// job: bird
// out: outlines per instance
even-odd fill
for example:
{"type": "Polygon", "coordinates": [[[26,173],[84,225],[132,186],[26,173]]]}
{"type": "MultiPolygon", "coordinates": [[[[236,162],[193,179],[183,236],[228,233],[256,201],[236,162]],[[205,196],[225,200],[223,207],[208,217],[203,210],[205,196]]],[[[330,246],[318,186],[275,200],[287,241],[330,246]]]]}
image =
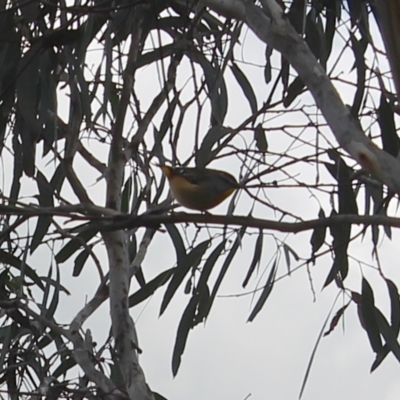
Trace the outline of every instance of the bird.
{"type": "Polygon", "coordinates": [[[181,205],[189,209],[200,211],[206,211],[215,207],[221,203],[235,191],[241,187],[234,176],[224,171],[206,168],[176,167],[168,166],[164,164],[158,164],[169,183],[172,194],[176,201],[181,205]]]}

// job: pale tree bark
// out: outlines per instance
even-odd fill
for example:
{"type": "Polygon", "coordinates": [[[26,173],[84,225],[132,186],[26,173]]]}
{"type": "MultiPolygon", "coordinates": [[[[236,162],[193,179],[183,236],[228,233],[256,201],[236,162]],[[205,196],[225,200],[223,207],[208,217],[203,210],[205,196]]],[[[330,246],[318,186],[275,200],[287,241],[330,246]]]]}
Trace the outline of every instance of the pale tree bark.
{"type": "MultiPolygon", "coordinates": [[[[112,332],[114,339],[115,363],[120,372],[123,383],[123,390],[131,400],[153,400],[154,397],[146,383],[144,374],[139,364],[137,353],[138,348],[133,320],[130,316],[128,302],[130,282],[130,267],[126,232],[122,230],[104,233],[103,237],[107,252],[110,270],[109,279],[110,310],[112,325],[112,332]]],[[[125,69],[123,73],[123,86],[117,113],[112,129],[112,139],[109,156],[109,162],[106,173],[107,190],[106,199],[106,207],[119,211],[121,206],[121,196],[124,179],[124,169],[127,161],[124,150],[123,139],[123,132],[127,110],[130,100],[135,72],[135,63],[144,41],[143,26],[147,12],[151,11],[151,7],[145,5],[135,7],[135,15],[132,22],[131,43],[125,69]]]]}
{"type": "Polygon", "coordinates": [[[304,41],[295,30],[285,16],[281,7],[276,0],[262,0],[260,5],[255,5],[252,1],[240,0],[229,1],[225,0],[204,0],[203,4],[223,15],[230,18],[235,18],[242,21],[265,43],[281,53],[296,71],[314,98],[317,106],[326,120],[341,147],[346,151],[368,172],[372,174],[380,181],[397,193],[400,193],[400,161],[379,148],[365,135],[344,104],[329,78],[304,41]]]}

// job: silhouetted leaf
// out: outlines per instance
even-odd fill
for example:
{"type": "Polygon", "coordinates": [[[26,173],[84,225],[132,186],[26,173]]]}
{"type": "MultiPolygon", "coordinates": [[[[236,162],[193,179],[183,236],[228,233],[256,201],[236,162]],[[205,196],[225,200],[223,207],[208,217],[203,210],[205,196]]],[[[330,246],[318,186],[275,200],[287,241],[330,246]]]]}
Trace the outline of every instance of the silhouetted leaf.
{"type": "Polygon", "coordinates": [[[213,159],[213,154],[212,150],[213,146],[225,136],[231,132],[231,129],[223,126],[217,125],[213,125],[207,133],[204,138],[201,144],[200,148],[196,153],[196,166],[200,168],[206,167],[209,162],[213,159]]]}
{"type": "Polygon", "coordinates": [[[339,214],[358,214],[358,209],[356,199],[352,186],[352,182],[350,177],[353,172],[353,170],[349,167],[346,164],[336,151],[332,150],[328,150],[328,155],[335,163],[334,165],[327,163],[325,164],[328,170],[338,183],[339,210],[339,214]]]}
{"type": "Polygon", "coordinates": [[[162,315],[172,298],[178,288],[187,274],[192,268],[196,268],[200,262],[205,252],[211,243],[211,239],[208,239],[199,244],[184,257],[180,259],[174,274],[167,288],[162,302],[160,311],[160,315],[162,315]]]}
{"type": "Polygon", "coordinates": [[[308,46],[316,58],[319,60],[321,59],[321,55],[323,55],[322,59],[326,59],[325,53],[325,49],[323,45],[325,39],[323,33],[322,27],[320,26],[320,22],[318,17],[315,12],[315,10],[311,9],[306,18],[306,32],[305,40],[308,46]]]}
{"type": "Polygon", "coordinates": [[[62,164],[60,164],[56,169],[50,181],[50,185],[53,190],[53,193],[55,193],[59,194],[63,183],[65,178],[65,171],[62,164]]]}
{"type": "Polygon", "coordinates": [[[53,296],[49,306],[46,307],[44,317],[48,320],[53,320],[53,317],[58,305],[59,300],[60,284],[60,276],[59,269],[58,265],[55,266],[56,270],[55,285],[53,285],[53,296]]]}
{"type": "Polygon", "coordinates": [[[145,300],[149,297],[154,294],[157,289],[165,284],[176,271],[177,268],[175,267],[162,272],[157,276],[153,279],[146,283],[146,285],[142,287],[137,291],[130,296],[129,297],[129,307],[132,307],[140,303],[145,300]]]}
{"type": "Polygon", "coordinates": [[[254,131],[254,137],[256,144],[257,149],[262,152],[266,152],[268,149],[268,144],[265,131],[262,126],[261,124],[258,124],[254,131]]]}
{"type": "Polygon", "coordinates": [[[232,63],[231,68],[232,71],[235,77],[235,78],[241,87],[243,92],[247,99],[250,106],[250,107],[252,114],[256,113],[258,108],[257,104],[257,100],[253,90],[253,88],[246,76],[237,65],[236,63],[232,63]]]}
{"type": "Polygon", "coordinates": [[[176,376],[181,362],[181,357],[184,351],[189,331],[193,326],[196,307],[197,306],[198,296],[194,295],[190,300],[182,316],[181,320],[179,324],[174,347],[173,351],[172,362],[172,370],[173,376],[176,376]]]}
{"type": "Polygon", "coordinates": [[[4,264],[12,266],[16,268],[21,271],[23,270],[25,276],[29,277],[38,287],[44,290],[44,286],[41,280],[34,270],[24,261],[19,259],[13,255],[1,249],[0,250],[0,262],[4,264]]]}
{"type": "Polygon", "coordinates": [[[364,277],[362,281],[361,306],[361,311],[364,324],[371,346],[375,353],[377,353],[382,350],[382,343],[376,315],[376,309],[374,303],[374,297],[372,289],[364,277]]]}
{"type": "Polygon", "coordinates": [[[357,80],[356,91],[354,97],[353,104],[351,110],[351,115],[356,119],[357,119],[364,95],[365,90],[366,68],[364,54],[368,43],[366,39],[362,38],[358,41],[352,32],[350,32],[351,47],[354,53],[355,59],[355,63],[357,74],[357,80]]]}
{"type": "Polygon", "coordinates": [[[387,279],[385,279],[388,289],[390,298],[391,310],[391,325],[395,333],[398,334],[400,330],[400,306],[399,295],[398,290],[395,284],[391,280],[387,279]]]}
{"type": "Polygon", "coordinates": [[[265,81],[267,84],[271,81],[272,77],[271,54],[272,56],[273,48],[270,46],[266,46],[265,56],[266,60],[266,64],[264,70],[264,77],[265,81]]]}
{"type": "Polygon", "coordinates": [[[328,59],[331,52],[333,40],[336,30],[336,20],[340,20],[340,6],[337,2],[328,1],[326,4],[326,15],[325,32],[326,60],[328,59]]]}
{"type": "Polygon", "coordinates": [[[164,139],[167,132],[171,132],[173,128],[173,119],[175,110],[180,101],[180,97],[181,93],[180,92],[175,95],[173,99],[169,102],[159,129],[160,130],[154,129],[154,145],[153,149],[151,153],[157,156],[162,156],[162,142],[164,139]]]}
{"type": "Polygon", "coordinates": [[[72,239],[70,239],[68,243],[59,251],[55,257],[56,262],[62,263],[69,259],[72,255],[82,247],[83,243],[87,244],[93,237],[97,234],[98,230],[97,228],[88,228],[77,235],[72,239]]]}
{"type": "MultiPolygon", "coordinates": [[[[398,291],[396,286],[393,282],[386,278],[386,281],[390,297],[391,309],[391,327],[393,331],[393,334],[397,337],[399,333],[400,323],[400,307],[399,296],[398,291]]],[[[390,351],[388,344],[385,344],[380,352],[377,353],[376,358],[374,362],[371,367],[371,372],[375,370],[379,366],[389,353],[390,351]]]]}
{"type": "Polygon", "coordinates": [[[349,306],[350,302],[348,302],[348,303],[339,309],[334,316],[331,321],[330,325],[329,330],[324,333],[324,337],[328,335],[335,329],[337,325],[344,313],[348,306],[349,306]]]}
{"type": "Polygon", "coordinates": [[[31,177],[34,175],[35,167],[35,154],[36,142],[40,136],[41,129],[38,123],[37,115],[39,98],[38,97],[39,92],[38,87],[40,68],[39,68],[41,45],[38,43],[30,47],[21,60],[18,70],[19,75],[16,86],[18,102],[17,103],[18,113],[15,123],[15,127],[21,139],[22,157],[22,163],[24,172],[31,177]]]}
{"type": "Polygon", "coordinates": [[[10,309],[7,313],[8,316],[16,323],[21,327],[27,329],[28,331],[35,331],[35,329],[33,330],[29,318],[22,314],[19,309],[15,308],[16,309],[10,309]]]}
{"type": "Polygon", "coordinates": [[[121,199],[121,212],[124,213],[129,213],[130,203],[132,191],[132,176],[130,176],[125,183],[121,199]]]}
{"type": "Polygon", "coordinates": [[[0,342],[2,343],[0,357],[0,368],[3,369],[4,362],[6,355],[10,353],[9,352],[11,340],[15,338],[17,328],[15,323],[11,323],[10,325],[4,326],[0,329],[0,342]]]}
{"type": "Polygon", "coordinates": [[[67,372],[68,371],[76,365],[76,362],[74,358],[72,357],[68,357],[67,359],[60,364],[52,374],[52,376],[56,377],[57,378],[61,376],[61,375],[65,375],[67,372]]]}
{"type": "Polygon", "coordinates": [[[350,14],[351,22],[352,26],[357,26],[359,31],[362,36],[370,36],[369,32],[368,21],[368,14],[367,3],[363,0],[347,0],[348,5],[350,14]]]}
{"type": "Polygon", "coordinates": [[[296,77],[292,83],[288,87],[286,95],[283,102],[284,107],[289,107],[292,103],[298,96],[298,95],[302,93],[305,86],[303,81],[300,77],[296,77]]]}
{"type": "Polygon", "coordinates": [[[174,246],[176,254],[177,265],[179,265],[181,261],[186,255],[186,250],[181,236],[178,230],[174,224],[166,224],[165,227],[169,235],[170,236],[174,246]]]}
{"type": "MultiPolygon", "coordinates": [[[[53,191],[49,183],[43,174],[37,169],[36,177],[39,193],[38,199],[39,201],[39,205],[43,207],[54,207],[53,198],[53,191]]],[[[41,244],[44,237],[47,233],[52,221],[52,217],[47,215],[39,216],[36,227],[30,246],[30,253],[32,254],[39,245],[41,244]]]]}
{"type": "Polygon", "coordinates": [[[261,257],[261,252],[263,248],[263,231],[264,230],[260,229],[255,246],[252,262],[251,263],[245,278],[242,284],[243,288],[247,287],[248,282],[256,267],[259,265],[261,257]]]}
{"type": "Polygon", "coordinates": [[[211,298],[210,296],[210,292],[209,288],[207,284],[206,284],[202,287],[201,291],[197,292],[199,297],[198,299],[195,316],[194,320],[193,325],[194,326],[204,321],[205,318],[207,317],[210,305],[211,298]]]}
{"type": "MultiPolygon", "coordinates": [[[[312,248],[312,254],[314,255],[321,247],[324,244],[326,235],[326,226],[321,226],[323,227],[316,227],[313,231],[310,241],[312,248]]],[[[325,219],[325,214],[322,208],[321,208],[319,212],[318,217],[320,219],[325,219]]]]}
{"type": "Polygon", "coordinates": [[[392,107],[385,97],[384,92],[381,95],[380,103],[378,111],[378,120],[380,128],[380,132],[382,143],[382,148],[387,152],[393,156],[397,157],[399,150],[399,140],[394,119],[394,112],[392,107]]]}
{"type": "MultiPolygon", "coordinates": [[[[346,223],[342,223],[340,224],[332,224],[330,227],[330,232],[333,237],[333,241],[332,245],[334,254],[334,260],[333,265],[331,269],[325,282],[323,287],[325,287],[335,280],[338,286],[343,287],[342,283],[346,277],[348,273],[348,265],[349,267],[347,251],[350,239],[351,224],[346,223]]],[[[333,210],[331,216],[337,215],[333,210]]]]}
{"type": "Polygon", "coordinates": [[[238,249],[241,244],[242,238],[246,231],[246,227],[242,227],[237,234],[236,239],[223,263],[219,274],[215,283],[210,297],[209,306],[208,310],[205,313],[205,317],[207,317],[211,308],[220,286],[235,255],[238,249]]]}
{"type": "Polygon", "coordinates": [[[284,92],[288,92],[289,78],[290,66],[286,59],[282,56],[281,57],[281,79],[284,92]]]}
{"type": "Polygon", "coordinates": [[[217,261],[225,247],[226,239],[223,239],[219,245],[215,247],[211,254],[207,258],[201,271],[200,277],[198,283],[196,287],[196,292],[201,295],[202,289],[206,286],[209,277],[217,261]]]}
{"type": "MultiPolygon", "coordinates": [[[[386,344],[390,350],[400,363],[400,346],[397,340],[397,335],[387,321],[383,314],[378,309],[374,309],[376,310],[375,315],[376,321],[380,332],[385,340],[386,344]]],[[[382,351],[382,348],[379,350],[382,351]]]]}
{"type": "Polygon", "coordinates": [[[200,65],[204,73],[204,77],[208,92],[208,98],[210,99],[211,105],[212,118],[210,122],[211,126],[218,125],[223,125],[227,110],[227,93],[225,81],[218,65],[214,65],[201,53],[191,49],[189,56],[192,60],[200,65]]]}
{"type": "Polygon", "coordinates": [[[295,251],[289,246],[285,243],[282,244],[282,245],[284,252],[286,262],[288,273],[289,276],[291,273],[291,266],[290,253],[297,262],[299,259],[299,257],[295,251]]]}
{"type": "Polygon", "coordinates": [[[306,8],[305,6],[306,0],[297,0],[290,3],[290,7],[287,13],[287,17],[294,28],[301,36],[303,36],[305,27],[304,28],[303,23],[305,16],[305,12],[306,8]]]}
{"type": "Polygon", "coordinates": [[[90,254],[90,253],[86,248],[79,254],[78,254],[74,261],[74,267],[72,276],[76,277],[79,276],[82,271],[83,267],[85,264],[90,254]]]}
{"type": "Polygon", "coordinates": [[[271,292],[273,287],[277,269],[277,260],[275,259],[263,290],[259,298],[248,319],[248,322],[252,322],[256,316],[261,310],[269,296],[271,292]]]}

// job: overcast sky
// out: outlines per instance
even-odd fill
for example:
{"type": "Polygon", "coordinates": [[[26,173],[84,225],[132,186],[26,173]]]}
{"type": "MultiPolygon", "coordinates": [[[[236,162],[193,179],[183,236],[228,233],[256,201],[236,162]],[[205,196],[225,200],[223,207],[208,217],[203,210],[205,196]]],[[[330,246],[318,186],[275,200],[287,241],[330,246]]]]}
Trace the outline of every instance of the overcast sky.
{"type": "MultiPolygon", "coordinates": [[[[158,316],[165,287],[161,289],[147,301],[132,309],[132,316],[136,322],[140,346],[143,351],[140,360],[150,387],[170,400],[235,400],[294,399],[298,397],[309,359],[323,324],[336,298],[337,289],[333,283],[327,289],[321,290],[332,263],[330,257],[325,257],[309,268],[311,275],[304,267],[276,284],[263,310],[251,324],[246,322],[255,300],[251,295],[239,297],[218,297],[206,322],[191,331],[178,375],[172,379],[171,360],[177,328],[183,311],[189,299],[182,287],[162,317],[158,316]],[[311,288],[315,290],[316,302],[311,288]]],[[[374,357],[366,334],[360,326],[354,304],[347,311],[343,322],[328,336],[321,340],[303,397],[308,400],[333,400],[342,399],[387,400],[398,399],[400,392],[400,364],[390,355],[374,373],[369,373],[374,357]]],[[[71,291],[71,297],[63,296],[58,318],[59,322],[68,322],[92,295],[96,284],[94,268],[86,267],[79,278],[71,278],[73,265],[71,260],[62,267],[64,283],[71,291]]],[[[174,265],[175,252],[166,233],[159,233],[151,244],[143,267],[147,280],[174,265]]],[[[268,195],[273,202],[308,219],[317,217],[319,205],[309,194],[272,190],[268,195]]],[[[221,296],[245,293],[241,286],[253,254],[253,244],[240,248],[220,291],[221,296]]],[[[397,244],[399,237],[396,231],[391,242],[387,240],[382,242],[379,249],[382,265],[390,278],[399,283],[397,244]]],[[[103,305],[84,326],[91,329],[95,340],[99,343],[108,335],[109,323],[108,305],[103,305]]],[[[265,47],[249,32],[245,30],[243,61],[263,66],[265,47]]],[[[230,109],[227,125],[235,126],[249,115],[248,107],[238,87],[231,86],[229,90],[238,105],[230,109]]],[[[387,314],[388,304],[386,289],[374,271],[363,268],[365,275],[373,285],[379,306],[387,314]]],[[[302,257],[310,256],[310,232],[289,237],[288,242],[302,257]]],[[[83,176],[92,198],[99,199],[98,204],[104,205],[104,182],[95,183],[98,176],[83,176]]],[[[265,85],[261,68],[247,66],[258,89],[257,96],[261,102],[268,94],[269,87],[265,85]]],[[[351,245],[350,253],[360,259],[371,261],[371,242],[368,234],[362,243],[351,245]]],[[[360,267],[353,260],[346,285],[357,291],[361,290],[360,267]]],[[[154,70],[147,68],[148,79],[142,79],[143,106],[152,99],[150,83],[154,70]]],[[[272,152],[285,148],[285,138],[272,131],[269,140],[272,152]]],[[[238,177],[240,167],[237,160],[225,160],[215,165],[228,169],[238,177]]],[[[266,267],[275,250],[266,239],[261,270],[266,267]]],[[[244,196],[238,202],[243,208],[238,208],[235,214],[245,214],[249,207],[244,196]]],[[[179,149],[182,160],[191,152],[190,144],[190,140],[179,149]]],[[[353,57],[347,62],[344,56],[342,67],[345,73],[350,73],[353,57]]],[[[287,272],[283,256],[279,262],[278,277],[287,272]]],[[[329,196],[325,195],[321,200],[326,212],[330,211],[329,196]]],[[[340,297],[333,309],[333,315],[348,299],[340,297]]],[[[218,214],[226,212],[228,201],[211,212],[218,214]]],[[[350,90],[341,93],[346,102],[352,102],[352,95],[350,90]]],[[[265,279],[258,282],[260,276],[252,281],[252,288],[260,286],[265,279]]],[[[303,138],[315,139],[316,130],[311,130],[303,138]]],[[[274,218],[273,213],[269,212],[258,217],[274,218]]],[[[42,254],[39,250],[34,256],[40,262],[42,254]]],[[[92,147],[94,154],[104,151],[92,147]]],[[[274,121],[270,127],[277,126],[282,122],[274,121]]],[[[307,174],[306,167],[298,173],[307,174]]],[[[201,129],[208,129],[204,121],[201,129]]],[[[300,121],[291,119],[291,125],[300,121]]],[[[154,92],[160,88],[155,83],[154,92]]],[[[297,265],[292,258],[292,268],[297,265]]],[[[187,130],[192,129],[187,122],[187,130]]]]}

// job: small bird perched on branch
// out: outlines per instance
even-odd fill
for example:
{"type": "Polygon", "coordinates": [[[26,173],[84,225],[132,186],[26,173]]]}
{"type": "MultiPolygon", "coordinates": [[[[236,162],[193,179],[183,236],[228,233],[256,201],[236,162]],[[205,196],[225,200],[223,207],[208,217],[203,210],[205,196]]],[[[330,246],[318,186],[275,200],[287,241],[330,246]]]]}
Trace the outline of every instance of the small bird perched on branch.
{"type": "Polygon", "coordinates": [[[187,208],[200,211],[205,211],[215,207],[232,194],[235,190],[241,188],[240,184],[236,181],[235,177],[224,171],[205,168],[172,167],[160,163],[159,166],[169,182],[172,194],[178,203],[187,208]]]}

